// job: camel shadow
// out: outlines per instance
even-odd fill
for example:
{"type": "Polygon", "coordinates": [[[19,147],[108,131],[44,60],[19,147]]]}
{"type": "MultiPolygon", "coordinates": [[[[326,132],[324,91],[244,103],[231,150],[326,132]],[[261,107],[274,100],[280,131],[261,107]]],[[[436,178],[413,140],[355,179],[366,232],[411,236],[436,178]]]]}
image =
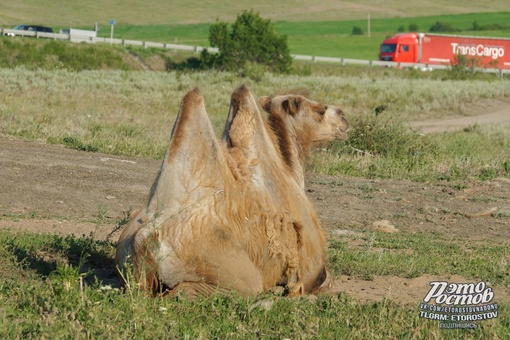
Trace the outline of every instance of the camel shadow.
{"type": "Polygon", "coordinates": [[[117,276],[117,272],[114,260],[114,254],[115,244],[107,240],[97,240],[93,239],[92,235],[78,237],[74,235],[67,235],[49,234],[51,235],[31,234],[26,234],[19,235],[12,234],[13,238],[7,241],[7,245],[9,252],[13,254],[17,262],[21,264],[24,270],[30,271],[40,276],[45,280],[49,275],[57,270],[59,264],[65,264],[77,269],[84,278],[84,282],[89,285],[97,284],[104,285],[109,285],[113,288],[120,288],[120,282],[117,276]]]}

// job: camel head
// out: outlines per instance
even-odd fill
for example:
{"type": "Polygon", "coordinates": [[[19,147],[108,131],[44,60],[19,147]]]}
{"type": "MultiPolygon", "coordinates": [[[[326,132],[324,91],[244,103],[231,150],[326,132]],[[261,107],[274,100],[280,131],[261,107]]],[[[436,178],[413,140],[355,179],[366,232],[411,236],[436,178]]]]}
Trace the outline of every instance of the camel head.
{"type": "Polygon", "coordinates": [[[346,119],[342,110],[332,105],[327,105],[317,102],[308,99],[304,90],[291,90],[284,94],[279,94],[269,97],[265,96],[259,98],[259,103],[264,110],[269,114],[269,120],[280,118],[286,125],[291,124],[297,138],[304,148],[310,145],[314,145],[335,140],[344,140],[348,139],[347,132],[350,128],[350,124],[346,119]]]}

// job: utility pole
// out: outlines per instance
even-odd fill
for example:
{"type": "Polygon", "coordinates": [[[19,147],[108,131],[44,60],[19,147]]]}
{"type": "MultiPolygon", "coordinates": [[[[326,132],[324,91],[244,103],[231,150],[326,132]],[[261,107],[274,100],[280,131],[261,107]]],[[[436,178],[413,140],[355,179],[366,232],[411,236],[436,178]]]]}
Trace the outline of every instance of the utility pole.
{"type": "Polygon", "coordinates": [[[368,14],[368,28],[367,30],[368,34],[369,39],[371,35],[370,29],[371,31],[370,22],[370,11],[368,14]]]}

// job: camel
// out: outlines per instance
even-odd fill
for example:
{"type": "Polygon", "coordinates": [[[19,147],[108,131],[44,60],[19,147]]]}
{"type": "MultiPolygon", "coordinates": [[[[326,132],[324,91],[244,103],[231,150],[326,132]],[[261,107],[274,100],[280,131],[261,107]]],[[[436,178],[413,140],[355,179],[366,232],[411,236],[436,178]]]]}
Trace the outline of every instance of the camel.
{"type": "Polygon", "coordinates": [[[300,95],[261,97],[260,102],[269,115],[281,118],[281,124],[264,122],[253,97],[245,85],[233,91],[230,108],[221,144],[216,138],[205,109],[204,98],[198,89],[191,90],[183,98],[162,165],[150,192],[147,204],[131,216],[118,241],[116,261],[121,273],[132,267],[135,282],[142,288],[156,293],[168,289],[171,293],[181,291],[191,297],[198,295],[209,295],[217,291],[235,291],[246,297],[257,295],[278,286],[285,286],[290,296],[316,292],[330,285],[330,274],[326,267],[326,242],[313,206],[306,196],[302,176],[304,152],[314,143],[343,137],[348,128],[348,123],[338,109],[312,102],[300,95]],[[330,125],[329,134],[321,131],[309,131],[321,125],[330,125]],[[291,129],[285,132],[277,129],[291,129]]]}

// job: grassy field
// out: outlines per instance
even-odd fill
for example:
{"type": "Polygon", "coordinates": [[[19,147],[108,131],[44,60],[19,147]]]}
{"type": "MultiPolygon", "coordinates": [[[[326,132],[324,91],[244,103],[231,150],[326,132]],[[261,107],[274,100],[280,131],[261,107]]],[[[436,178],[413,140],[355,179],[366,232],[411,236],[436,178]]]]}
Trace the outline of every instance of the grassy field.
{"type": "MultiPolygon", "coordinates": [[[[282,12],[268,9],[274,4],[261,2],[255,6],[241,2],[227,8],[214,2],[201,2],[200,6],[191,3],[187,5],[178,3],[166,4],[157,4],[158,11],[150,11],[157,3],[147,2],[143,10],[136,5],[123,5],[115,24],[114,34],[115,38],[173,43],[197,46],[208,46],[209,26],[217,19],[232,22],[240,11],[254,8],[261,16],[272,20],[278,33],[287,35],[289,47],[292,54],[296,54],[365,59],[377,59],[378,50],[381,43],[388,35],[393,35],[401,28],[408,30],[410,24],[417,26],[420,31],[427,31],[438,21],[447,23],[461,31],[457,34],[487,36],[510,37],[510,9],[502,2],[493,2],[491,7],[480,7],[474,2],[449,3],[448,9],[442,7],[439,1],[421,9],[412,4],[412,9],[404,1],[393,1],[380,8],[373,1],[367,0],[365,6],[357,2],[338,4],[325,1],[317,3],[300,2],[299,6],[292,1],[287,1],[273,5],[282,7],[282,12]],[[481,26],[498,24],[506,28],[496,30],[490,29],[472,31],[474,20],[481,26]],[[360,27],[365,34],[362,36],[351,36],[354,25],[360,27]],[[370,31],[368,38],[367,11],[371,12],[370,31]],[[156,19],[161,14],[166,15],[167,19],[156,19]],[[284,13],[294,13],[291,17],[284,13]]],[[[68,13],[62,14],[68,7],[55,2],[37,7],[37,2],[28,4],[21,3],[9,4],[4,10],[5,26],[9,27],[22,22],[36,22],[52,26],[56,30],[71,27],[93,30],[94,23],[98,22],[100,29],[99,36],[110,37],[110,26],[107,21],[115,16],[106,17],[95,12],[96,8],[90,3],[80,5],[80,16],[72,13],[78,9],[71,7],[68,13]],[[51,20],[52,14],[44,15],[44,20],[35,9],[48,10],[54,6],[59,9],[60,16],[51,20]],[[14,20],[19,14],[24,13],[24,17],[14,20]],[[68,20],[62,20],[67,14],[68,20]]],[[[114,13],[114,3],[102,2],[100,6],[112,7],[111,12],[114,13]]],[[[2,12],[0,12],[0,26],[2,23],[2,12]]]]}
{"type": "Polygon", "coordinates": [[[253,9],[273,21],[301,22],[306,21],[341,21],[367,18],[369,12],[372,18],[398,18],[452,14],[481,13],[509,11],[507,0],[493,0],[489,3],[472,0],[454,0],[446,2],[435,0],[419,3],[400,0],[390,0],[383,3],[376,0],[340,1],[320,0],[286,0],[277,2],[266,0],[256,1],[242,0],[233,2],[217,1],[179,0],[168,2],[149,0],[143,2],[128,0],[121,2],[112,0],[100,1],[96,0],[71,4],[66,1],[21,0],[5,2],[0,9],[0,26],[12,26],[22,23],[39,23],[47,25],[64,27],[73,26],[88,26],[92,28],[95,22],[108,26],[109,19],[115,19],[118,25],[181,24],[212,23],[217,19],[231,21],[243,10],[253,9]]]}
{"type": "Polygon", "coordinates": [[[504,99],[510,96],[510,87],[507,80],[480,80],[460,81],[440,79],[417,79],[400,70],[382,69],[350,76],[297,75],[285,76],[268,74],[258,83],[238,77],[231,73],[211,72],[179,73],[148,73],[121,71],[94,71],[72,72],[64,70],[53,71],[14,69],[0,69],[2,106],[0,110],[0,135],[66,145],[80,149],[123,155],[158,158],[163,156],[170,130],[182,97],[191,87],[198,86],[205,95],[207,109],[218,135],[223,127],[231,90],[243,82],[248,83],[255,95],[267,95],[278,89],[298,85],[311,89],[314,99],[341,107],[356,126],[349,142],[322,153],[314,164],[317,172],[335,174],[342,172],[347,175],[364,176],[375,171],[375,176],[419,180],[476,176],[489,171],[496,174],[503,170],[510,158],[510,133],[503,128],[478,128],[455,135],[422,136],[408,128],[403,122],[462,114],[468,105],[483,105],[483,101],[489,99],[504,99]],[[377,156],[368,160],[353,151],[360,149],[377,156]],[[473,139],[477,149],[463,146],[462,139],[473,139]],[[375,115],[374,108],[385,105],[386,109],[379,117],[375,115]],[[467,165],[463,159],[467,153],[472,160],[467,165]]]}
{"type": "MultiPolygon", "coordinates": [[[[381,43],[387,36],[397,33],[399,28],[404,27],[407,31],[410,24],[417,25],[419,31],[427,31],[437,22],[445,22],[462,31],[453,34],[485,36],[510,37],[510,23],[505,30],[488,30],[472,31],[473,22],[477,21],[481,26],[498,23],[504,27],[510,21],[510,12],[501,12],[499,13],[480,13],[418,17],[411,18],[371,19],[370,37],[367,36],[368,32],[366,18],[359,20],[308,22],[273,22],[277,33],[287,35],[291,53],[296,54],[351,58],[366,59],[378,59],[378,50],[381,43]],[[364,31],[364,36],[355,36],[351,35],[354,25],[359,27],[364,31]]],[[[209,46],[209,24],[192,24],[188,25],[121,25],[115,28],[115,36],[120,38],[161,42],[167,42],[198,46],[209,46]]],[[[109,37],[109,28],[105,25],[100,32],[102,36],[109,37]]]]}
{"type": "MultiPolygon", "coordinates": [[[[467,103],[480,106],[488,99],[506,100],[510,94],[509,80],[495,78],[463,80],[448,80],[448,73],[434,74],[408,73],[401,70],[344,68],[343,75],[266,75],[257,83],[230,73],[212,72],[142,72],[115,70],[86,70],[78,72],[64,69],[43,70],[16,67],[0,69],[0,137],[61,144],[82,150],[161,159],[180,100],[186,91],[197,85],[204,93],[207,109],[217,133],[221,131],[228,108],[230,93],[235,86],[246,81],[256,95],[268,94],[282,87],[304,86],[311,89],[313,99],[337,105],[345,110],[354,127],[349,142],[324,149],[315,156],[308,168],[316,173],[454,183],[472,182],[510,176],[510,130],[506,127],[473,127],[457,133],[424,136],[407,128],[402,121],[463,113],[467,103]],[[387,104],[387,109],[376,117],[374,107],[387,104]]],[[[269,294],[246,300],[236,296],[227,297],[215,296],[191,302],[181,299],[151,299],[135,289],[126,295],[99,281],[97,272],[90,271],[112,266],[115,243],[86,236],[78,237],[2,231],[0,235],[0,335],[4,338],[200,338],[344,338],[367,339],[410,338],[422,339],[503,338],[510,332],[509,304],[498,300],[499,318],[481,322],[476,330],[440,330],[437,322],[420,319],[417,306],[401,305],[391,301],[371,302],[354,301],[344,294],[295,299],[273,297],[269,294]]],[[[468,278],[482,277],[496,286],[508,286],[508,245],[505,240],[485,242],[457,239],[437,233],[401,233],[388,235],[362,230],[356,240],[360,247],[352,247],[342,238],[330,239],[329,252],[330,265],[334,275],[350,275],[368,280],[377,275],[393,275],[410,278],[420,275],[461,275],[468,278]]],[[[97,224],[101,223],[101,212],[98,208],[97,224]]],[[[25,219],[31,216],[3,217],[25,219]]],[[[118,226],[126,222],[119,218],[118,226]]]]}
{"type": "MultiPolygon", "coordinates": [[[[121,339],[144,338],[233,338],[238,339],[273,338],[366,339],[410,338],[420,339],[501,338],[510,331],[509,304],[499,303],[499,318],[482,322],[477,330],[439,330],[437,322],[423,320],[418,317],[417,306],[399,305],[386,300],[381,302],[363,303],[352,301],[345,294],[319,296],[316,300],[305,297],[297,299],[273,297],[269,294],[246,300],[238,296],[202,298],[192,302],[182,299],[150,299],[137,290],[124,294],[95,280],[95,274],[86,269],[91,265],[99,268],[112,261],[115,246],[108,242],[99,242],[87,237],[82,238],[2,232],[0,238],[1,267],[0,272],[0,334],[4,339],[25,338],[97,338],[112,337],[121,339]],[[53,256],[53,266],[43,256],[53,256]]],[[[437,274],[481,275],[494,284],[510,284],[506,267],[493,268],[489,263],[497,263],[509,255],[508,248],[503,244],[476,244],[424,234],[410,234],[386,235],[365,233],[360,238],[368,243],[366,247],[353,249],[341,240],[331,242],[329,254],[334,275],[347,274],[369,279],[373,275],[399,275],[403,277],[412,277],[426,273],[437,274]],[[438,268],[438,261],[444,264],[438,268]]]]}
{"type": "Polygon", "coordinates": [[[294,23],[280,22],[275,24],[277,32],[288,36],[288,41],[291,53],[296,54],[351,58],[373,60],[378,60],[379,46],[385,38],[398,32],[399,27],[403,27],[407,32],[410,24],[417,25],[419,31],[428,32],[431,26],[438,22],[445,22],[462,31],[454,34],[485,36],[510,37],[510,24],[506,30],[490,31],[471,31],[472,23],[476,20],[482,25],[498,23],[505,25],[510,19],[510,13],[490,13],[484,14],[478,13],[476,14],[450,15],[423,17],[407,18],[375,19],[371,20],[371,34],[368,38],[367,20],[344,21],[338,22],[299,22],[294,23]],[[351,35],[354,26],[358,26],[363,30],[364,36],[355,36],[351,35]]]}

